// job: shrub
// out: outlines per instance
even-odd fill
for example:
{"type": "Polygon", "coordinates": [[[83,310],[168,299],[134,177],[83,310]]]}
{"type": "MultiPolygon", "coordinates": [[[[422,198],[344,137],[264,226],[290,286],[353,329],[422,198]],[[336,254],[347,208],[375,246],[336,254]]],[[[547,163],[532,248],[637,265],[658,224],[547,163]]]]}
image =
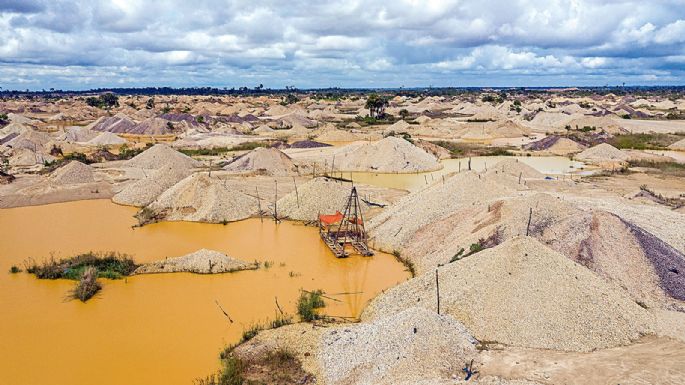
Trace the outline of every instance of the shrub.
{"type": "Polygon", "coordinates": [[[95,267],[89,266],[84,270],[82,275],[73,292],[72,291],[72,296],[74,299],[78,299],[84,302],[91,298],[102,288],[101,284],[97,280],[98,275],[98,271],[95,267]]]}
{"type": "Polygon", "coordinates": [[[320,319],[320,317],[316,310],[317,309],[325,307],[325,303],[322,297],[323,291],[321,290],[315,290],[317,291],[310,292],[302,291],[300,296],[298,300],[298,313],[303,321],[309,322],[315,320],[320,319]]]}
{"type": "Polygon", "coordinates": [[[27,273],[35,274],[38,279],[71,279],[75,280],[80,278],[87,268],[92,267],[96,269],[97,275],[99,277],[111,279],[120,279],[121,277],[130,275],[137,267],[134,261],[128,255],[111,252],[98,254],[89,252],[69,258],[57,260],[53,258],[45,261],[40,264],[34,263],[27,267],[27,273]]]}
{"type": "Polygon", "coordinates": [[[13,274],[16,274],[22,272],[22,270],[18,267],[14,265],[10,268],[9,272],[13,274]]]}

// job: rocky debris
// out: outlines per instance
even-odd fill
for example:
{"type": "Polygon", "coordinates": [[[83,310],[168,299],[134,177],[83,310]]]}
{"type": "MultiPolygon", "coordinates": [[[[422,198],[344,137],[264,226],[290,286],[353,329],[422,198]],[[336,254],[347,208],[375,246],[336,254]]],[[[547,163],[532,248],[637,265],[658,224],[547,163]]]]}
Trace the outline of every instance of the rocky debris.
{"type": "Polygon", "coordinates": [[[177,183],[160,195],[157,199],[140,211],[137,215],[141,223],[163,220],[174,221],[190,221],[215,223],[235,221],[245,219],[257,213],[258,209],[257,199],[236,190],[232,190],[225,186],[223,180],[216,178],[210,178],[206,173],[195,173],[177,183]]]}
{"type": "Polygon", "coordinates": [[[403,381],[410,383],[427,378],[440,378],[449,379],[455,373],[461,374],[461,368],[477,356],[476,341],[462,324],[449,315],[439,315],[433,311],[416,307],[412,307],[398,313],[366,323],[351,326],[337,327],[327,331],[322,336],[320,360],[325,383],[334,385],[371,384],[393,384],[403,381]]]}
{"type": "Polygon", "coordinates": [[[128,205],[140,207],[146,206],[152,202],[165,191],[191,174],[191,170],[184,168],[177,168],[172,165],[168,165],[156,170],[146,170],[143,178],[128,184],[112,198],[112,201],[118,204],[128,205]]]}
{"type": "Polygon", "coordinates": [[[257,264],[242,261],[229,256],[221,252],[207,249],[202,249],[195,252],[182,256],[169,258],[159,261],[144,264],[138,267],[133,274],[144,274],[163,273],[186,272],[200,274],[208,274],[227,273],[251,269],[257,269],[257,264]]]}
{"type": "Polygon", "coordinates": [[[9,184],[13,182],[16,178],[12,175],[4,172],[0,170],[0,184],[9,184]]]}
{"type": "Polygon", "coordinates": [[[388,173],[408,173],[439,170],[442,166],[435,157],[404,139],[393,137],[387,137],[377,142],[367,143],[360,146],[349,152],[343,153],[335,159],[335,169],[341,171],[385,172],[388,173]]]}
{"type": "Polygon", "coordinates": [[[259,147],[251,151],[235,158],[222,168],[227,171],[255,173],[263,175],[280,176],[297,175],[297,167],[289,156],[275,148],[269,148],[259,147]]]}
{"type": "Polygon", "coordinates": [[[50,176],[51,181],[58,184],[70,184],[91,183],[95,182],[93,167],[77,161],[72,161],[52,172],[50,176]]]}
{"type": "MultiPolygon", "coordinates": [[[[637,304],[621,289],[606,282],[592,272],[529,237],[517,237],[492,248],[449,264],[439,269],[441,310],[462,322],[479,341],[494,341],[511,346],[572,351],[586,351],[628,344],[643,335],[653,332],[653,316],[637,304]]],[[[436,300],[434,274],[425,274],[391,289],[370,304],[362,318],[368,320],[377,319],[413,306],[425,307],[434,311],[436,300]]]]}
{"type": "Polygon", "coordinates": [[[164,144],[157,144],[137,155],[128,161],[127,161],[125,166],[146,169],[157,169],[171,165],[174,167],[179,168],[190,169],[200,167],[202,164],[188,156],[179,152],[164,144]]]}

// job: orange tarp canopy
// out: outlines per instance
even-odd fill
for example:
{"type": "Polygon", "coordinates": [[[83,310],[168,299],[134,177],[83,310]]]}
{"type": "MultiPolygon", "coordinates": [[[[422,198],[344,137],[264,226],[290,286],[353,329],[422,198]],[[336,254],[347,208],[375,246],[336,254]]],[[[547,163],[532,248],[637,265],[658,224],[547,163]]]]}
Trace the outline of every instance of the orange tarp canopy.
{"type": "Polygon", "coordinates": [[[323,223],[327,225],[331,225],[331,224],[340,222],[343,218],[343,214],[336,210],[336,214],[330,215],[319,215],[319,220],[323,223]]]}

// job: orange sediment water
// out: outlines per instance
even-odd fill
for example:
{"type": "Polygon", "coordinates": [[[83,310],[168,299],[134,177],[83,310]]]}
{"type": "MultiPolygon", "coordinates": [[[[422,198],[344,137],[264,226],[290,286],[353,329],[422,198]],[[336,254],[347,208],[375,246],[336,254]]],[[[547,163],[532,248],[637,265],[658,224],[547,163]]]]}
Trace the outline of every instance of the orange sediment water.
{"type": "Polygon", "coordinates": [[[322,289],[328,293],[358,293],[334,296],[342,302],[327,301],[326,314],[341,316],[358,316],[367,301],[382,291],[408,278],[403,266],[387,254],[379,253],[370,258],[356,256],[337,260],[319,238],[316,229],[287,221],[276,226],[272,221],[255,219],[223,225],[176,222],[160,223],[133,229],[135,208],[114,205],[110,201],[96,200],[0,210],[0,384],[62,384],[66,385],[95,384],[191,384],[193,380],[218,369],[218,353],[226,345],[237,341],[245,328],[254,323],[275,318],[275,297],[287,313],[294,314],[300,289],[322,289]],[[140,263],[188,253],[201,248],[219,250],[237,258],[273,262],[271,268],[218,275],[170,274],[135,276],[116,281],[102,280],[104,289],[86,304],[65,298],[75,282],[65,280],[38,280],[26,273],[8,274],[11,265],[22,267],[27,258],[67,257],[79,252],[112,250],[130,254],[140,263]],[[235,322],[230,323],[214,301],[219,303],[235,322]]]}

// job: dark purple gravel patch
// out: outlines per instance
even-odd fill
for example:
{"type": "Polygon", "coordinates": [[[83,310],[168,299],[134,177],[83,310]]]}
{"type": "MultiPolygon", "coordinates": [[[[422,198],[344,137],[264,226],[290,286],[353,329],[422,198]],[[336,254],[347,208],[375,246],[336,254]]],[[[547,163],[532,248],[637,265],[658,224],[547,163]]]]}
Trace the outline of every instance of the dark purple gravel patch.
{"type": "Polygon", "coordinates": [[[549,136],[537,141],[528,144],[523,147],[527,150],[532,150],[536,151],[545,150],[549,148],[557,142],[561,138],[558,136],[552,135],[554,136],[549,136]]]}
{"type": "Polygon", "coordinates": [[[297,141],[291,144],[290,148],[314,148],[325,147],[329,147],[332,145],[328,144],[309,140],[304,140],[302,141],[297,141]]]}
{"type": "Polygon", "coordinates": [[[630,229],[631,233],[635,236],[654,268],[660,279],[660,287],[671,297],[685,302],[685,255],[650,233],[635,225],[626,221],[621,218],[622,222],[630,229]]]}

